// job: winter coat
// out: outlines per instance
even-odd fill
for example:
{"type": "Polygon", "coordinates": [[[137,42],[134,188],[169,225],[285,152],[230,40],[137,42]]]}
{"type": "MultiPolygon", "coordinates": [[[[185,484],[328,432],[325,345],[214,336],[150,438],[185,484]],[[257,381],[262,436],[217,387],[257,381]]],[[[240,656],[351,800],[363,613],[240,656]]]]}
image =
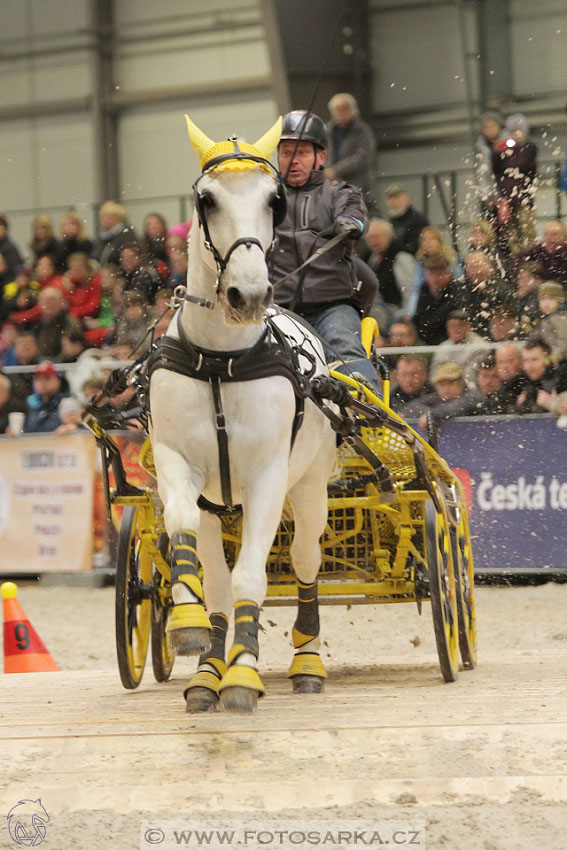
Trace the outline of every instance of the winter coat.
{"type": "Polygon", "coordinates": [[[559,393],[567,390],[567,377],[564,368],[552,365],[546,369],[543,377],[537,380],[531,380],[524,372],[522,375],[522,387],[521,392],[525,393],[526,397],[522,404],[516,406],[516,412],[522,414],[547,412],[537,404],[537,396],[540,389],[549,393],[555,390],[559,393]]]}
{"type": "Polygon", "coordinates": [[[123,222],[108,231],[102,231],[99,238],[95,244],[92,251],[92,257],[98,261],[101,266],[110,264],[119,267],[121,249],[127,244],[136,243],[139,241],[133,225],[123,222]]]}
{"type": "Polygon", "coordinates": [[[34,393],[28,397],[27,404],[27,410],[24,428],[24,433],[50,432],[54,431],[58,426],[62,424],[59,414],[59,406],[61,399],[68,396],[69,392],[60,392],[48,401],[44,402],[38,394],[34,393]]]}
{"type": "Polygon", "coordinates": [[[518,144],[511,148],[507,147],[504,141],[497,144],[497,148],[492,155],[493,170],[499,186],[501,196],[510,202],[511,207],[525,204],[533,207],[533,196],[535,191],[534,182],[536,176],[537,162],[537,147],[532,143],[518,144]]]}
{"type": "Polygon", "coordinates": [[[425,345],[437,345],[447,339],[446,324],[449,312],[460,309],[466,309],[468,305],[462,285],[453,280],[440,294],[433,294],[427,285],[421,291],[413,320],[420,338],[425,345]]]}
{"type": "Polygon", "coordinates": [[[0,239],[0,252],[3,256],[7,267],[7,275],[10,280],[16,277],[20,267],[22,266],[24,262],[19,249],[13,241],[7,236],[7,235],[0,239]]]}
{"type": "Polygon", "coordinates": [[[269,277],[274,286],[274,302],[281,306],[294,308],[300,305],[324,305],[337,302],[351,302],[356,284],[356,279],[351,246],[352,240],[345,238],[330,250],[320,256],[304,270],[292,276],[279,286],[278,280],[296,269],[330,238],[334,235],[332,229],[338,215],[352,215],[366,226],[367,212],[360,190],[344,182],[326,180],[321,171],[313,171],[306,185],[299,187],[285,186],[287,201],[286,217],[276,231],[277,241],[269,265],[269,277]],[[322,231],[329,231],[325,237],[317,235],[322,231]]]}
{"type": "Polygon", "coordinates": [[[371,199],[375,174],[376,142],[373,131],[368,124],[358,117],[354,117],[349,126],[343,129],[336,122],[332,121],[327,126],[329,136],[328,165],[334,169],[337,178],[361,189],[365,200],[371,199]]]}
{"type": "Polygon", "coordinates": [[[436,392],[430,395],[421,397],[407,404],[400,414],[405,418],[417,418],[424,413],[430,412],[437,421],[445,421],[458,416],[476,415],[479,406],[482,402],[482,396],[477,389],[466,389],[459,398],[446,402],[441,399],[436,392]]]}
{"type": "Polygon", "coordinates": [[[419,238],[423,228],[429,225],[427,218],[420,212],[410,206],[402,215],[394,217],[390,217],[390,222],[393,226],[396,240],[400,243],[402,250],[406,251],[415,256],[419,246],[419,238]]]}

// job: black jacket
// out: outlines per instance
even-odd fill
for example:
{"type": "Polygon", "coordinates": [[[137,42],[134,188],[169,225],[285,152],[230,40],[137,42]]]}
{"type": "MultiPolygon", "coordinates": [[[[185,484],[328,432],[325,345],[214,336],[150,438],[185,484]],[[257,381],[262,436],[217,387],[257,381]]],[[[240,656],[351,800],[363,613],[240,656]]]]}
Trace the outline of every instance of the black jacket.
{"type": "Polygon", "coordinates": [[[295,308],[301,305],[322,305],[335,302],[348,302],[352,300],[356,279],[350,239],[346,238],[329,251],[323,254],[303,271],[293,275],[280,286],[278,280],[296,269],[329,239],[333,237],[333,225],[338,215],[352,215],[367,226],[367,211],[360,190],[344,182],[326,180],[321,171],[313,171],[309,180],[304,186],[295,188],[286,186],[287,208],[285,219],[276,231],[277,241],[269,265],[269,277],[274,286],[274,302],[281,306],[295,308]],[[327,231],[325,236],[318,235],[322,231],[327,231]]]}
{"type": "Polygon", "coordinates": [[[418,212],[411,205],[401,216],[395,217],[390,217],[390,222],[394,228],[395,238],[401,246],[401,249],[415,255],[418,249],[419,243],[419,239],[422,229],[430,224],[427,219],[421,212],[418,212]]]}

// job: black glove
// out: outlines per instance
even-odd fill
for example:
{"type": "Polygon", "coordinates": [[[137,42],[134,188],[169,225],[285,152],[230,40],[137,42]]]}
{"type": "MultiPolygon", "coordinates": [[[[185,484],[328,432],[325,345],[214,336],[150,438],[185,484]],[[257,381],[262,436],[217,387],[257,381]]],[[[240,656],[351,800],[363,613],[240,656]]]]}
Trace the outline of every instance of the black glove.
{"type": "Polygon", "coordinates": [[[334,230],[336,234],[345,233],[349,233],[354,238],[360,237],[364,231],[364,223],[355,217],[350,215],[340,215],[335,219],[334,226],[334,230]]]}

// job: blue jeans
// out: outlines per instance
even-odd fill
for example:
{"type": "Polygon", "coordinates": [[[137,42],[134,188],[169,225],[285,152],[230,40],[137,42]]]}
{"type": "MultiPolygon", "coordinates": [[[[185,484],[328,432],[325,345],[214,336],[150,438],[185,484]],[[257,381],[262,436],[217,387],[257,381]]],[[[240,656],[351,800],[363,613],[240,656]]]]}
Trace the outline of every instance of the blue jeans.
{"type": "Polygon", "coordinates": [[[337,366],[337,370],[349,376],[354,372],[358,372],[366,378],[375,388],[377,393],[381,398],[381,393],[375,368],[367,356],[361,341],[361,324],[359,315],[355,308],[348,304],[341,303],[333,306],[328,306],[317,312],[310,312],[305,317],[325,342],[324,351],[328,362],[341,359],[344,363],[337,366]]]}

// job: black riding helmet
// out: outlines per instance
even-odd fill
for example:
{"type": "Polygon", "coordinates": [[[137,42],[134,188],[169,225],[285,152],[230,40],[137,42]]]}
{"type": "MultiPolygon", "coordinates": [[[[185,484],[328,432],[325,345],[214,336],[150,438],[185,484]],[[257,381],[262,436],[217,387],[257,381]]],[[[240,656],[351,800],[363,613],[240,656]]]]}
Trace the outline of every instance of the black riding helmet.
{"type": "Polygon", "coordinates": [[[313,113],[302,110],[295,110],[288,113],[283,117],[282,130],[280,141],[291,140],[297,140],[310,142],[322,149],[326,150],[328,146],[328,136],[325,124],[320,117],[313,113]]]}

